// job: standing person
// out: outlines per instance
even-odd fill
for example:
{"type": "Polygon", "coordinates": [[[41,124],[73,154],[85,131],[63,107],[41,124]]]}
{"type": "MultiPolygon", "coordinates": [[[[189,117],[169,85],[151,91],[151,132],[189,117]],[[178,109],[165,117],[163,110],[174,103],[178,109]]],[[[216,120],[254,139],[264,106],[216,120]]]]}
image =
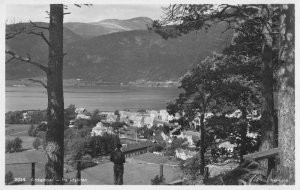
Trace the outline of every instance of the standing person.
{"type": "Polygon", "coordinates": [[[124,170],[125,156],[123,152],[121,150],[122,144],[118,143],[116,146],[117,148],[111,154],[110,161],[114,162],[114,184],[117,185],[122,185],[123,183],[123,176],[124,170]]]}

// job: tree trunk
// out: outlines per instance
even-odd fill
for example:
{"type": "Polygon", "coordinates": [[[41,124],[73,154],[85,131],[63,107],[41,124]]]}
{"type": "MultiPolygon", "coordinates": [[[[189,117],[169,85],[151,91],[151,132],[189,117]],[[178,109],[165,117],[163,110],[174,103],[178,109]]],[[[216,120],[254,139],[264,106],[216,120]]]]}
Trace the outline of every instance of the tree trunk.
{"type": "Polygon", "coordinates": [[[295,184],[295,83],[294,79],[295,75],[294,45],[295,32],[294,29],[295,22],[294,5],[291,4],[287,5],[282,5],[281,10],[282,14],[280,20],[281,35],[280,42],[281,53],[279,58],[280,62],[279,77],[280,88],[279,89],[279,115],[278,119],[279,127],[279,142],[279,146],[282,153],[280,158],[280,162],[281,170],[284,171],[281,176],[285,179],[288,180],[288,184],[295,184]]]}
{"type": "Polygon", "coordinates": [[[204,114],[201,114],[200,123],[200,138],[201,142],[200,149],[200,157],[201,161],[200,174],[202,175],[204,174],[205,162],[204,153],[205,155],[205,133],[204,129],[205,131],[204,122],[204,116],[205,118],[204,114]]]}
{"type": "Polygon", "coordinates": [[[242,108],[240,108],[240,109],[242,113],[242,122],[240,126],[240,135],[241,133],[240,138],[241,138],[240,147],[240,153],[239,151],[240,157],[239,155],[240,159],[240,163],[242,163],[244,161],[243,156],[246,154],[245,141],[247,137],[247,130],[248,132],[247,125],[247,113],[246,109],[242,108]]]}
{"type": "Polygon", "coordinates": [[[241,137],[240,150],[240,163],[242,163],[244,161],[243,157],[246,153],[245,145],[245,141],[247,134],[247,124],[245,123],[244,122],[241,126],[241,134],[240,139],[241,137]]]}
{"type": "Polygon", "coordinates": [[[49,40],[50,45],[49,48],[49,59],[47,77],[47,89],[48,97],[47,120],[48,128],[46,138],[47,143],[46,147],[47,161],[45,168],[46,178],[45,184],[50,184],[54,185],[63,184],[64,146],[64,109],[63,86],[63,4],[51,4],[50,7],[49,40]]]}
{"type": "MultiPolygon", "coordinates": [[[[263,36],[262,59],[262,119],[261,117],[263,137],[260,147],[260,151],[268,150],[275,147],[276,141],[275,143],[275,139],[276,133],[275,135],[276,128],[274,114],[274,108],[273,85],[274,81],[273,76],[273,49],[272,51],[273,44],[273,40],[270,32],[272,29],[267,23],[263,27],[263,36]]],[[[269,158],[268,163],[262,165],[267,165],[268,173],[269,173],[271,169],[275,167],[275,162],[274,158],[269,158]]],[[[267,21],[267,10],[263,9],[262,16],[267,21]]]]}

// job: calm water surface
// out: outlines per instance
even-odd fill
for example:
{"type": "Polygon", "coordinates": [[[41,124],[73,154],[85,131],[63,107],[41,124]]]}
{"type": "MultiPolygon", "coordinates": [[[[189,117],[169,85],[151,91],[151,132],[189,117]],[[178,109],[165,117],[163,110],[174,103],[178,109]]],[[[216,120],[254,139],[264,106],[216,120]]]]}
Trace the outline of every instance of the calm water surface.
{"type": "MultiPolygon", "coordinates": [[[[104,87],[84,87],[86,88],[65,87],[64,90],[65,107],[71,104],[75,104],[76,107],[83,107],[91,111],[98,109],[102,111],[109,111],[129,109],[133,111],[141,108],[158,110],[165,108],[168,101],[176,99],[181,90],[174,88],[152,88],[130,87],[108,86],[104,87]]],[[[47,105],[47,96],[43,87],[6,87],[5,99],[5,112],[10,111],[32,109],[46,109],[47,105]]]]}

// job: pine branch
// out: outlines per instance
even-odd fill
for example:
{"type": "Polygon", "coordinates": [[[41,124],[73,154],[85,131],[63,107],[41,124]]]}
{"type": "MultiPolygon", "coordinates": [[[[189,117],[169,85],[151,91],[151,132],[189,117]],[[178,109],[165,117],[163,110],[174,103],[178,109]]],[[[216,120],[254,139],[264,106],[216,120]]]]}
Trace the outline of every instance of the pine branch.
{"type": "Polygon", "coordinates": [[[43,32],[36,32],[32,30],[33,31],[28,32],[28,34],[32,34],[35,35],[43,37],[42,38],[51,49],[53,50],[53,48],[49,41],[48,40],[45,36],[43,32]]]}
{"type": "Polygon", "coordinates": [[[6,63],[8,63],[14,59],[16,58],[12,57],[10,59],[5,62],[6,63]]]}
{"type": "Polygon", "coordinates": [[[33,27],[36,28],[49,30],[49,27],[46,27],[40,26],[36,24],[30,20],[29,20],[33,27]]]}
{"type": "Polygon", "coordinates": [[[47,89],[48,87],[47,86],[43,81],[34,79],[27,79],[29,80],[36,83],[40,83],[43,87],[47,89]]]}
{"type": "Polygon", "coordinates": [[[48,72],[48,68],[45,66],[39,63],[32,61],[30,57],[22,57],[15,53],[9,50],[5,50],[5,54],[6,53],[10,55],[15,59],[20,60],[20,61],[29,63],[39,68],[45,72],[46,73],[48,72]]]}

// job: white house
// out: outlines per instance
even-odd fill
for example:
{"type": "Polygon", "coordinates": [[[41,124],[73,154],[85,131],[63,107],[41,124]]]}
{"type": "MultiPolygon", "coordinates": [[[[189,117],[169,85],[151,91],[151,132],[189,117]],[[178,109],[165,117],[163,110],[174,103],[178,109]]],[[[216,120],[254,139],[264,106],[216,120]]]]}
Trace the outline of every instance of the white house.
{"type": "Polygon", "coordinates": [[[178,158],[183,159],[181,160],[186,160],[195,156],[197,153],[196,151],[193,151],[181,149],[176,149],[175,152],[175,157],[178,158]]]}
{"type": "Polygon", "coordinates": [[[101,136],[105,133],[112,134],[114,134],[113,129],[110,127],[108,127],[104,126],[102,122],[98,122],[94,128],[92,128],[91,135],[92,136],[101,136]]]}
{"type": "Polygon", "coordinates": [[[179,134],[181,135],[177,135],[177,138],[187,139],[188,145],[188,146],[193,147],[195,146],[194,141],[193,139],[198,140],[200,140],[200,134],[199,132],[189,131],[183,131],[179,134]]]}
{"type": "Polygon", "coordinates": [[[89,112],[84,108],[76,108],[75,111],[76,115],[76,119],[85,119],[90,120],[91,119],[90,116],[85,115],[89,112]]]}

